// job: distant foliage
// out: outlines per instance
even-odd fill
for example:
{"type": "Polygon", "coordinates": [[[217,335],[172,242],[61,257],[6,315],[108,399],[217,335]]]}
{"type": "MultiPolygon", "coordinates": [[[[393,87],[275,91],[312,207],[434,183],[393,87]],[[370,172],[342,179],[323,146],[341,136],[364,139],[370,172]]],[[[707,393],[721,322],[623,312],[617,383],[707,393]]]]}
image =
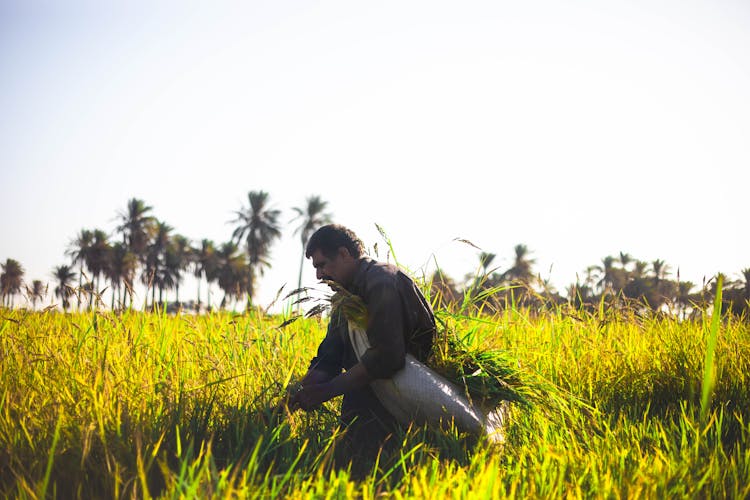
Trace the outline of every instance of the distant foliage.
{"type": "MultiPolygon", "coordinates": [[[[174,228],[154,215],[154,208],[141,199],[131,198],[116,215],[117,225],[111,232],[100,229],[81,229],[69,243],[65,252],[69,258],[68,269],[77,271],[75,281],[66,276],[60,289],[59,265],[53,271],[55,294],[38,295],[24,281],[24,272],[19,261],[7,258],[0,276],[0,295],[2,306],[11,307],[24,302],[16,300],[25,290],[26,302],[34,308],[48,296],[66,311],[75,302],[75,309],[92,308],[122,310],[133,306],[136,286],[145,286],[143,308],[166,307],[171,311],[181,309],[204,312],[216,307],[233,308],[237,304],[251,305],[257,289],[257,282],[271,265],[271,250],[283,233],[282,210],[272,206],[270,193],[261,190],[247,192],[247,203],[235,211],[232,230],[225,242],[219,244],[204,238],[194,240],[174,232],[174,228]],[[198,280],[198,292],[194,301],[181,298],[180,289],[188,272],[198,280]],[[210,300],[216,286],[223,292],[221,300],[210,300]]],[[[643,261],[625,252],[606,256],[598,263],[590,265],[562,292],[555,289],[537,273],[532,250],[525,243],[513,246],[507,269],[497,265],[499,254],[482,250],[468,240],[456,239],[457,244],[465,244],[479,251],[477,269],[460,280],[448,275],[441,269],[434,270],[425,285],[435,307],[457,307],[462,311],[472,310],[492,314],[506,308],[523,307],[535,311],[550,310],[564,303],[591,312],[603,308],[629,309],[642,314],[665,314],[684,319],[701,315],[715,294],[716,275],[700,285],[680,279],[679,272],[662,259],[643,261]]],[[[333,221],[327,202],[318,195],[312,195],[300,206],[291,208],[295,215],[289,220],[294,235],[299,237],[302,247],[297,288],[302,288],[305,242],[317,228],[333,221]]],[[[724,275],[723,310],[750,319],[750,268],[745,268],[735,277],[724,275]]],[[[395,259],[394,246],[381,226],[376,226],[388,245],[388,255],[395,259]]]]}

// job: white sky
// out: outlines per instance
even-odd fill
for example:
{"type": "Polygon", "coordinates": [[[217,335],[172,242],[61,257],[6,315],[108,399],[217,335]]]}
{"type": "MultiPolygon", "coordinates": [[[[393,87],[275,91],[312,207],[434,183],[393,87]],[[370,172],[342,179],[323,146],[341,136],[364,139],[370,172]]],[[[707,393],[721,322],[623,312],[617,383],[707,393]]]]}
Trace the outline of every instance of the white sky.
{"type": "MultiPolygon", "coordinates": [[[[400,262],[416,272],[434,256],[451,277],[460,278],[477,267],[477,250],[451,240],[462,237],[495,254],[502,269],[510,265],[514,244],[526,243],[537,260],[536,270],[562,291],[587,267],[623,250],[642,260],[664,259],[685,280],[698,282],[720,270],[734,276],[750,264],[750,233],[746,230],[750,151],[750,3],[740,1],[310,2],[52,2],[0,0],[0,260],[15,258],[26,268],[26,279],[50,280],[52,267],[66,263],[65,247],[81,228],[114,230],[116,213],[134,196],[154,207],[154,214],[191,239],[229,240],[233,212],[245,204],[248,190],[266,190],[286,223],[308,195],[318,194],[328,201],[337,221],[355,229],[368,246],[380,241],[375,222],[390,234],[400,262]]],[[[282,284],[296,286],[300,247],[290,224],[273,252],[273,266],[261,282],[258,303],[268,302],[282,284]]],[[[193,297],[190,281],[181,290],[182,299],[193,297]]],[[[304,282],[316,282],[308,263],[304,282]]]]}

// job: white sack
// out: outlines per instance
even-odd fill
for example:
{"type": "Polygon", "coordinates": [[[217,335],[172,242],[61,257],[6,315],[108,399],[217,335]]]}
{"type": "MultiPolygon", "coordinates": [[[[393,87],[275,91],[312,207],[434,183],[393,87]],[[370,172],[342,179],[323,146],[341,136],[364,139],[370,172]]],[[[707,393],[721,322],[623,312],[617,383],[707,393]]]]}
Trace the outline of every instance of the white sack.
{"type": "MultiPolygon", "coordinates": [[[[462,388],[443,377],[407,353],[405,366],[391,378],[374,380],[370,385],[383,406],[402,424],[407,425],[413,422],[439,426],[441,422],[454,420],[457,429],[477,435],[486,433],[490,441],[500,443],[504,441],[503,425],[507,417],[507,402],[489,411],[478,408],[470,403],[462,388]]],[[[358,361],[370,345],[365,330],[349,323],[349,336],[358,361]]]]}

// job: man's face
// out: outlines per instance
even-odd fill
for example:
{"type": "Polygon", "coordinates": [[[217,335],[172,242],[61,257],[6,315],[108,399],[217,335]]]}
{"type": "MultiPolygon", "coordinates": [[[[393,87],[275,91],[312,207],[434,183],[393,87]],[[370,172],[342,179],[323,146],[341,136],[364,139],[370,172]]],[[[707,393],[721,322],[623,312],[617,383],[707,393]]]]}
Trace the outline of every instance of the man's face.
{"type": "Polygon", "coordinates": [[[356,267],[357,259],[353,258],[346,248],[340,247],[334,256],[330,258],[323,254],[319,249],[314,251],[311,256],[313,266],[316,270],[316,277],[320,280],[328,280],[333,281],[345,287],[351,283],[356,267]]]}

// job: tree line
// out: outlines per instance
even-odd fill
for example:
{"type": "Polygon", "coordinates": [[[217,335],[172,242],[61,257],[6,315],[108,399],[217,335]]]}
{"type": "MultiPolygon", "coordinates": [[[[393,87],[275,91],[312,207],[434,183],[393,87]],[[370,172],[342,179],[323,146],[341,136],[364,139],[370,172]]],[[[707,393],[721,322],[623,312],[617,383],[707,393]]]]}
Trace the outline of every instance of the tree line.
{"type": "Polygon", "coordinates": [[[432,294],[444,304],[470,304],[474,307],[500,309],[511,304],[539,309],[552,305],[568,303],[575,307],[593,310],[599,307],[624,307],[676,314],[684,319],[690,314],[699,314],[714,298],[720,277],[722,282],[722,310],[750,316],[750,268],[741,269],[741,279],[732,280],[727,274],[720,273],[700,285],[680,279],[679,270],[672,278],[672,269],[664,260],[656,259],[650,262],[638,259],[625,252],[620,252],[618,256],[607,255],[599,263],[586,267],[582,279],[577,276],[576,282],[568,286],[563,296],[532,270],[535,260],[527,246],[520,244],[514,247],[513,263],[506,271],[492,266],[497,254],[480,252],[477,272],[469,276],[461,287],[438,269],[431,278],[432,294]]]}
{"type": "MultiPolygon", "coordinates": [[[[167,293],[174,292],[172,304],[181,306],[180,286],[189,272],[198,280],[197,295],[191,306],[198,311],[212,308],[210,289],[214,284],[224,292],[218,307],[225,308],[229,303],[244,299],[249,307],[255,294],[257,281],[271,265],[270,258],[272,247],[282,234],[281,210],[272,207],[269,194],[263,190],[247,192],[247,204],[234,212],[233,231],[228,241],[217,244],[210,239],[192,240],[180,234],[153,214],[153,208],[140,199],[132,198],[117,215],[117,227],[110,233],[100,229],[81,229],[70,242],[65,253],[69,261],[53,269],[54,294],[66,312],[74,305],[78,309],[104,304],[103,291],[109,289],[109,306],[113,309],[132,307],[135,286],[139,283],[145,287],[144,308],[165,305],[167,293]],[[200,290],[205,285],[205,304],[200,290]]],[[[438,269],[432,275],[430,285],[433,299],[442,306],[471,303],[476,307],[502,308],[510,304],[540,308],[552,304],[570,303],[578,308],[631,305],[656,311],[666,310],[685,316],[711,299],[716,291],[717,276],[700,286],[671,275],[671,267],[664,260],[642,261],[625,252],[604,257],[600,263],[589,266],[561,295],[534,271],[535,262],[527,245],[520,244],[514,247],[512,264],[505,270],[493,266],[497,254],[480,251],[477,270],[458,282],[438,269]]],[[[0,296],[4,307],[15,307],[15,296],[24,293],[33,308],[49,294],[48,285],[38,279],[25,283],[23,266],[17,261],[8,257],[0,274],[0,296]]],[[[300,207],[293,207],[294,234],[300,237],[301,253],[298,289],[301,285],[305,242],[316,229],[332,220],[327,201],[313,194],[300,207]]],[[[750,268],[744,268],[738,281],[723,275],[725,308],[739,314],[750,311],[750,268]]]]}
{"type": "MultiPolygon", "coordinates": [[[[233,231],[228,241],[217,244],[208,238],[194,241],[174,231],[173,227],[153,215],[153,208],[140,199],[132,198],[117,215],[118,224],[112,233],[99,229],[81,229],[70,242],[65,253],[70,261],[53,268],[54,294],[66,312],[74,305],[78,309],[103,305],[104,289],[109,288],[109,306],[113,309],[133,307],[135,286],[139,283],[145,287],[144,309],[165,304],[166,293],[174,291],[174,304],[181,305],[180,286],[189,272],[197,279],[198,287],[194,309],[212,309],[210,288],[214,283],[225,293],[218,307],[224,308],[232,301],[243,299],[250,305],[255,294],[257,281],[270,266],[271,249],[282,233],[281,210],[272,207],[269,194],[264,191],[249,191],[246,204],[234,212],[233,231]],[[206,285],[206,303],[202,300],[201,283],[206,285]]],[[[48,287],[42,280],[24,281],[24,271],[19,261],[9,258],[2,265],[0,288],[3,307],[13,307],[15,297],[24,292],[33,308],[49,293],[48,287]]],[[[294,234],[299,236],[303,252],[299,277],[301,283],[305,241],[317,228],[331,221],[331,215],[327,210],[328,203],[315,194],[307,198],[302,206],[293,208],[295,225],[294,234]]]]}

